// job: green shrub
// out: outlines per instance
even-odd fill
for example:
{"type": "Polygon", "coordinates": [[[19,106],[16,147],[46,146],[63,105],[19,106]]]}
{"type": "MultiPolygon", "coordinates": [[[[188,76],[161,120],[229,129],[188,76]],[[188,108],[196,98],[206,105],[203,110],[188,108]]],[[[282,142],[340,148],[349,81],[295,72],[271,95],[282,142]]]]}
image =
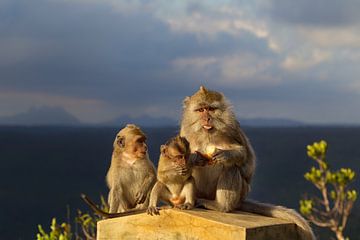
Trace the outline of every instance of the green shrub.
{"type": "Polygon", "coordinates": [[[307,155],[317,163],[318,167],[313,167],[304,175],[305,179],[312,183],[320,192],[320,197],[307,198],[300,201],[300,212],[311,222],[318,226],[328,228],[335,233],[337,239],[341,240],[348,239],[343,237],[343,232],[346,226],[347,220],[351,212],[353,205],[357,198],[357,193],[354,189],[350,189],[349,185],[355,178],[355,172],[348,168],[342,168],[336,171],[331,170],[326,159],[327,148],[328,144],[323,140],[307,146],[307,155]]]}

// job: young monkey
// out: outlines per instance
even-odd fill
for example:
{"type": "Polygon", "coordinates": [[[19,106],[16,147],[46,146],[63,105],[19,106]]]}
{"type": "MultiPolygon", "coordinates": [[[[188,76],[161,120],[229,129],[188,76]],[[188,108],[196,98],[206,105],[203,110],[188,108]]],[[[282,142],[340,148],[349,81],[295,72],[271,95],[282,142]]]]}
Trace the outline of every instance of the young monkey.
{"type": "Polygon", "coordinates": [[[131,209],[146,209],[148,205],[148,200],[151,189],[156,179],[154,164],[150,160],[148,154],[145,135],[140,128],[133,124],[129,124],[118,133],[114,142],[114,148],[112,156],[111,165],[108,171],[106,178],[109,189],[108,201],[110,209],[110,213],[124,212],[131,209]]]}
{"type": "Polygon", "coordinates": [[[133,124],[127,124],[125,128],[121,129],[116,136],[113,145],[114,149],[112,155],[111,164],[106,177],[107,184],[110,190],[108,195],[109,213],[107,213],[98,208],[86,195],[82,194],[81,197],[93,210],[103,217],[108,218],[130,215],[136,213],[143,212],[147,209],[149,200],[150,192],[156,180],[155,168],[153,164],[150,160],[148,154],[145,135],[140,128],[133,124]]]}
{"type": "Polygon", "coordinates": [[[161,146],[161,154],[159,159],[157,175],[157,180],[151,192],[149,206],[147,211],[149,215],[159,214],[159,210],[157,207],[158,201],[160,200],[173,206],[174,207],[182,209],[190,209],[194,207],[195,201],[195,185],[193,177],[191,175],[191,166],[188,160],[190,153],[188,141],[184,137],[177,136],[168,141],[166,144],[161,146]]]}

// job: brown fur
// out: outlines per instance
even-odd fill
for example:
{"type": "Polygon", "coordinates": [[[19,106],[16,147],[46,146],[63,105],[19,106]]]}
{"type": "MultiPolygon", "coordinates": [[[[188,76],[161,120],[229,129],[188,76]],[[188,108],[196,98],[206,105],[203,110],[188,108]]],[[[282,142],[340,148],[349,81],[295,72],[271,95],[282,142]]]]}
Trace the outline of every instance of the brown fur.
{"type": "Polygon", "coordinates": [[[299,226],[301,239],[315,239],[310,227],[305,220],[294,211],[283,207],[269,205],[248,201],[244,201],[247,196],[250,189],[251,180],[255,170],[255,154],[249,141],[240,127],[231,106],[222,93],[208,90],[200,86],[200,90],[190,97],[186,97],[184,101],[183,114],[181,125],[180,135],[188,140],[190,144],[190,149],[193,154],[197,154],[194,164],[198,165],[193,168],[192,174],[195,180],[198,203],[206,208],[219,211],[228,212],[240,208],[247,211],[262,214],[268,216],[281,218],[293,221],[299,226]],[[215,146],[216,150],[212,155],[212,159],[205,166],[201,166],[199,159],[208,154],[206,151],[209,146],[215,146]]]}
{"type": "Polygon", "coordinates": [[[152,215],[155,214],[159,214],[157,206],[159,200],[181,209],[192,209],[195,203],[195,192],[194,180],[191,174],[191,167],[188,160],[189,156],[189,142],[184,138],[177,136],[172,139],[164,145],[161,146],[161,153],[158,166],[157,177],[157,181],[151,192],[150,201],[148,209],[148,214],[152,215]]]}
{"type": "Polygon", "coordinates": [[[155,169],[153,164],[149,158],[145,141],[146,137],[139,127],[132,124],[129,124],[119,132],[116,137],[113,144],[114,148],[112,156],[111,164],[106,177],[107,184],[110,190],[109,192],[108,199],[110,213],[119,213],[131,210],[139,210],[147,208],[151,189],[156,180],[155,169]]]}
{"type": "Polygon", "coordinates": [[[194,167],[193,172],[200,204],[208,208],[226,212],[234,210],[241,200],[247,196],[249,190],[249,186],[255,167],[255,155],[249,142],[239,125],[229,103],[221,93],[207,90],[202,86],[199,91],[192,96],[185,99],[180,135],[184,137],[189,141],[191,152],[199,152],[206,155],[206,149],[210,144],[216,147],[218,155],[212,160],[215,164],[202,167],[194,167]],[[197,110],[203,108],[210,108],[203,120],[202,113],[197,110]],[[213,127],[209,130],[204,129],[204,120],[208,125],[213,127]]]}

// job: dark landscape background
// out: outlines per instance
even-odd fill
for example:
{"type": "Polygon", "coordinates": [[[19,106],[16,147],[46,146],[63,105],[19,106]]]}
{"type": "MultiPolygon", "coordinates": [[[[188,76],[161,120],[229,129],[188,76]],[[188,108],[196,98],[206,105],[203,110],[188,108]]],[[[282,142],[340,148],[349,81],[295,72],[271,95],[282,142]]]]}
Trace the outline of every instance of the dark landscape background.
{"type": "MultiPolygon", "coordinates": [[[[58,127],[52,126],[44,127],[29,127],[9,126],[0,128],[0,155],[1,163],[0,186],[0,239],[34,239],[37,231],[37,224],[42,224],[47,230],[52,217],[57,217],[58,221],[66,221],[67,205],[70,206],[72,218],[76,216],[76,209],[88,211],[87,207],[79,198],[80,193],[85,193],[98,202],[99,194],[108,195],[105,183],[105,175],[110,163],[113,139],[120,127],[100,127],[88,126],[58,127]]],[[[360,149],[358,145],[360,136],[360,127],[349,127],[293,126],[291,127],[243,127],[252,143],[258,156],[257,168],[250,197],[254,199],[298,209],[298,200],[306,192],[316,192],[313,186],[304,179],[303,174],[315,163],[306,156],[306,145],[324,138],[329,143],[328,160],[333,168],[344,167],[349,167],[359,173],[360,149]]],[[[152,160],[157,163],[160,145],[177,133],[178,127],[148,127],[143,129],[148,136],[149,153],[152,160]]],[[[352,240],[360,239],[360,209],[357,201],[344,234],[352,240]]],[[[360,182],[358,178],[353,186],[359,191],[360,182]]],[[[329,234],[323,233],[320,239],[329,239],[329,234]]]]}

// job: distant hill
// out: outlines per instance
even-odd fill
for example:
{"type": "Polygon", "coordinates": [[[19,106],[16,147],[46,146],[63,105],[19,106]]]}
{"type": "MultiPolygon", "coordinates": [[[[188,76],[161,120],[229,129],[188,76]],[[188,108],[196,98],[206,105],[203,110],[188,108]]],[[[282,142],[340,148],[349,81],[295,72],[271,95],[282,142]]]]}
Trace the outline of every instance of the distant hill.
{"type": "MultiPolygon", "coordinates": [[[[74,116],[61,107],[55,107],[44,106],[40,107],[35,107],[31,108],[26,112],[6,117],[0,117],[0,125],[26,125],[30,126],[37,125],[50,125],[73,126],[83,125],[90,126],[121,126],[129,123],[133,123],[140,126],[145,127],[179,126],[180,118],[178,121],[172,118],[160,117],[152,117],[148,115],[144,115],[137,117],[132,117],[125,115],[120,116],[110,121],[97,124],[92,124],[81,122],[74,116]]],[[[241,119],[240,117],[240,122],[241,126],[260,127],[284,127],[303,126],[305,123],[298,121],[288,119],[264,118],[251,118],[241,119]]]]}
{"type": "Polygon", "coordinates": [[[24,126],[31,125],[79,125],[81,124],[79,120],[64,109],[60,107],[55,107],[44,106],[40,107],[35,107],[31,108],[26,112],[17,114],[12,116],[4,117],[0,117],[0,125],[26,125],[24,126]]]}
{"type": "MultiPolygon", "coordinates": [[[[169,118],[156,118],[146,115],[134,118],[127,116],[122,116],[115,119],[109,122],[100,125],[112,126],[116,126],[123,125],[127,123],[133,123],[145,127],[150,127],[173,126],[178,126],[180,122],[180,118],[178,122],[173,119],[169,118]]],[[[306,124],[299,121],[289,119],[265,118],[250,118],[248,119],[239,119],[241,126],[256,127],[289,127],[302,126],[306,124]]]]}
{"type": "Polygon", "coordinates": [[[290,127],[301,126],[306,125],[306,123],[299,121],[289,119],[275,118],[254,118],[250,119],[240,119],[240,124],[241,126],[260,127],[262,126],[267,127],[290,127]]]}

